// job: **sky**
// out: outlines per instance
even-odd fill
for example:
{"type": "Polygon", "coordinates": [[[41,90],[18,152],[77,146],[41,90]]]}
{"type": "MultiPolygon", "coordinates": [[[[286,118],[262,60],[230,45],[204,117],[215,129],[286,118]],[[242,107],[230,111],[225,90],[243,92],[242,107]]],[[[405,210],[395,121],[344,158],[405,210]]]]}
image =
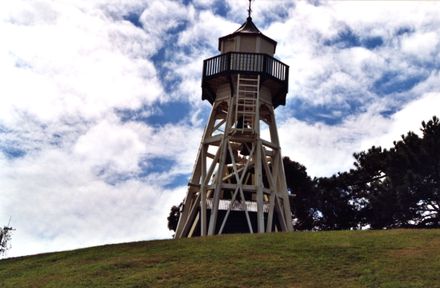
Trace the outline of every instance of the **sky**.
{"type": "MultiPolygon", "coordinates": [[[[183,201],[203,131],[211,106],[201,99],[201,76],[203,59],[217,55],[218,38],[233,32],[247,19],[247,0],[5,0],[0,2],[0,224],[5,226],[10,218],[14,230],[8,257],[11,257],[114,243],[171,238],[173,233],[167,229],[167,217],[171,206],[183,201]]],[[[278,42],[276,57],[290,66],[289,91],[286,105],[275,109],[283,156],[304,164],[311,177],[328,176],[351,168],[354,160],[352,154],[376,146],[388,147],[409,131],[420,132],[421,123],[440,113],[440,1],[385,1],[255,0],[253,4],[253,21],[262,32],[278,42]]]]}

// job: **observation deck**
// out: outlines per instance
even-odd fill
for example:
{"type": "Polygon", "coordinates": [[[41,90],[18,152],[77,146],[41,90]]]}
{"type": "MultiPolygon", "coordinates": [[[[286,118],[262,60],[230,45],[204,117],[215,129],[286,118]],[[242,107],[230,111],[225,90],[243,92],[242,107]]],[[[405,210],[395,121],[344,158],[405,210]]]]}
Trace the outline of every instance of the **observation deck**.
{"type": "Polygon", "coordinates": [[[218,87],[226,83],[230,83],[232,89],[232,80],[234,76],[238,74],[247,75],[260,75],[261,84],[267,87],[271,91],[273,107],[275,108],[280,105],[285,105],[286,97],[288,90],[289,66],[267,54],[261,53],[237,52],[227,52],[211,58],[204,60],[203,66],[202,85],[202,100],[208,100],[212,105],[216,98],[216,92],[218,87]]]}

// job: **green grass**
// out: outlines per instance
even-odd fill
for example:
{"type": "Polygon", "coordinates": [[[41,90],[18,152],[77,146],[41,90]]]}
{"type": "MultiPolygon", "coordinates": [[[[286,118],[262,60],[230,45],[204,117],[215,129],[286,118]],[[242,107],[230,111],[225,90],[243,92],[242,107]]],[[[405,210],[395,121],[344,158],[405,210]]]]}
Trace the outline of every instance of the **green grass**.
{"type": "Polygon", "coordinates": [[[300,232],[251,235],[232,235],[190,239],[142,242],[103,246],[64,252],[1,260],[0,265],[0,287],[258,287],[376,287],[385,288],[440,287],[440,230],[391,230],[383,231],[300,232]]]}

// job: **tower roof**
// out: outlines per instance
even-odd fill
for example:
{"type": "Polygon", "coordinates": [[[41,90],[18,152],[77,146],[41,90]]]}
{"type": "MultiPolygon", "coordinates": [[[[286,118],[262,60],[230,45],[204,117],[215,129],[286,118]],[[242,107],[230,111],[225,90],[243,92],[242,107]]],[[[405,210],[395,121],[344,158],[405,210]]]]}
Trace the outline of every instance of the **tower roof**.
{"type": "Polygon", "coordinates": [[[244,33],[253,33],[262,34],[253,22],[251,17],[248,17],[245,23],[243,23],[241,27],[234,32],[235,33],[239,32],[244,33]]]}
{"type": "Polygon", "coordinates": [[[240,28],[239,28],[234,32],[228,35],[219,38],[219,42],[218,47],[219,51],[221,48],[221,42],[228,39],[232,38],[238,35],[245,35],[258,36],[263,38],[270,42],[274,45],[274,51],[277,44],[278,43],[274,40],[268,37],[261,32],[252,21],[252,17],[249,16],[246,21],[246,22],[242,24],[240,28]]]}

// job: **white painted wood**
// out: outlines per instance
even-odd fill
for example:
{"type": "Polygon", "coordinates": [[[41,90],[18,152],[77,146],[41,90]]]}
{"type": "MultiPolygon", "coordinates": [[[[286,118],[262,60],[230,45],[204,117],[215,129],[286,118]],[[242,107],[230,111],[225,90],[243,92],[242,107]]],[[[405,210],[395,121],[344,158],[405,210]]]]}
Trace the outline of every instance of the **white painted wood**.
{"type": "MultiPolygon", "coordinates": [[[[237,75],[232,78],[233,93],[226,103],[224,97],[216,100],[203,136],[190,184],[176,232],[176,238],[212,235],[225,233],[233,220],[230,216],[232,212],[240,212],[247,225],[243,233],[287,231],[293,231],[292,225],[289,201],[273,107],[270,102],[269,90],[263,86],[265,93],[265,100],[260,102],[260,76],[250,75],[237,75]],[[260,121],[264,121],[268,125],[270,133],[270,140],[260,139],[260,121]],[[219,221],[219,213],[223,213],[222,222],[219,221]],[[264,110],[260,116],[261,106],[265,105],[264,110]],[[239,119],[245,120],[240,124],[239,119]]],[[[226,94],[224,86],[221,93],[226,94]]]]}

